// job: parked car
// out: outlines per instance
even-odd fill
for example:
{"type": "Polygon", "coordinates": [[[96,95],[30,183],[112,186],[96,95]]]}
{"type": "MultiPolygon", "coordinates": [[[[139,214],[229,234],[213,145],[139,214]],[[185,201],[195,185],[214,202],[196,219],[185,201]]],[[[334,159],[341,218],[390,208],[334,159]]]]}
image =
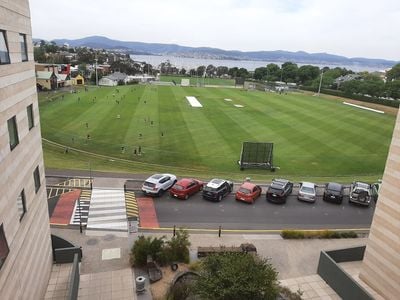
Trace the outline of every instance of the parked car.
{"type": "Polygon", "coordinates": [[[253,204],[257,198],[261,195],[262,190],[261,187],[250,182],[244,182],[240,187],[235,196],[236,200],[245,202],[253,204]]]}
{"type": "Polygon", "coordinates": [[[341,204],[343,200],[344,188],[341,184],[333,182],[330,182],[326,184],[325,189],[323,196],[323,200],[325,201],[332,202],[336,203],[341,204]]]}
{"type": "Polygon", "coordinates": [[[207,183],[203,190],[202,195],[204,199],[216,201],[220,201],[233,190],[233,183],[230,181],[222,179],[212,179],[211,181],[207,183]]]}
{"type": "Polygon", "coordinates": [[[174,197],[187,200],[190,196],[202,190],[203,188],[203,182],[199,180],[188,178],[183,178],[176,182],[169,191],[170,195],[174,197]]]}
{"type": "Polygon", "coordinates": [[[351,184],[349,202],[352,203],[359,204],[364,206],[368,206],[370,205],[371,197],[371,188],[369,184],[368,183],[360,182],[354,182],[351,184]]]}
{"type": "Polygon", "coordinates": [[[300,188],[298,194],[297,199],[302,201],[314,203],[316,200],[316,187],[314,183],[308,182],[303,182],[301,183],[300,184],[300,188]]]}
{"type": "Polygon", "coordinates": [[[175,184],[177,180],[175,175],[171,174],[155,174],[146,179],[142,186],[142,191],[146,194],[160,196],[171,187],[175,184]]]}
{"type": "Polygon", "coordinates": [[[291,194],[293,187],[293,183],[285,179],[274,179],[271,184],[268,188],[266,194],[266,200],[270,202],[275,203],[281,204],[286,202],[286,200],[287,196],[291,194]]]}
{"type": "Polygon", "coordinates": [[[371,196],[372,198],[375,202],[376,203],[378,199],[379,190],[381,186],[382,182],[380,179],[379,181],[371,185],[371,196]]]}

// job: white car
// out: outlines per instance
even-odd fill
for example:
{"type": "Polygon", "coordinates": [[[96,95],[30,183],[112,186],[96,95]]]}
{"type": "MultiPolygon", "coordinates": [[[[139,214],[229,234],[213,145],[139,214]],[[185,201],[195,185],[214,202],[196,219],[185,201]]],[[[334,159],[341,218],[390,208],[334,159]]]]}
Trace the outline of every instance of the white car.
{"type": "Polygon", "coordinates": [[[300,187],[297,198],[298,198],[298,200],[309,202],[315,202],[316,200],[316,187],[314,183],[308,182],[302,182],[300,185],[300,187]]]}
{"type": "Polygon", "coordinates": [[[171,174],[155,174],[150,177],[146,179],[142,186],[142,190],[145,194],[149,194],[153,195],[160,196],[167,190],[173,186],[176,182],[177,180],[175,175],[171,174]]]}

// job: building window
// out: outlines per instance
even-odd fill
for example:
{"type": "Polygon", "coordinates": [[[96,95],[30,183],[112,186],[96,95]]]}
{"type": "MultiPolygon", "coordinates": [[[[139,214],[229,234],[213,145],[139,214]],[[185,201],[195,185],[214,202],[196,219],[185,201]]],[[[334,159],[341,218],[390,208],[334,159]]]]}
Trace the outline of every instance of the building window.
{"type": "Polygon", "coordinates": [[[28,61],[27,49],[26,36],[25,34],[20,34],[19,37],[20,44],[21,50],[21,57],[22,61],[28,61]]]}
{"type": "Polygon", "coordinates": [[[33,173],[34,179],[35,189],[36,194],[40,188],[40,178],[39,169],[40,168],[36,167],[33,173]]]}
{"type": "Polygon", "coordinates": [[[33,104],[32,104],[28,106],[27,109],[28,122],[29,130],[33,128],[34,126],[33,108],[33,104]]]}
{"type": "Polygon", "coordinates": [[[1,30],[0,31],[0,64],[9,64],[10,62],[9,53],[7,44],[5,31],[1,30]]]}
{"type": "Polygon", "coordinates": [[[23,189],[22,191],[18,197],[17,199],[17,203],[18,213],[21,221],[26,211],[26,207],[25,194],[23,189]]]}
{"type": "Polygon", "coordinates": [[[1,224],[0,229],[0,269],[1,269],[8,255],[9,251],[8,243],[7,242],[3,227],[3,224],[1,224]]]}
{"type": "Polygon", "coordinates": [[[17,126],[16,121],[16,117],[14,116],[7,121],[9,136],[10,145],[10,149],[12,150],[17,146],[19,142],[17,126]]]}

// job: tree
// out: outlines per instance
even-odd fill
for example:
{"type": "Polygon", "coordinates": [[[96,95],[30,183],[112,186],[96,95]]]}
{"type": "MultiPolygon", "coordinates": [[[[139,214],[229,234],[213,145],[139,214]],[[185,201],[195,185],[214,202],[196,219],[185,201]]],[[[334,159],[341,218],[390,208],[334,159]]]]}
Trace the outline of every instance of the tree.
{"type": "Polygon", "coordinates": [[[219,77],[223,75],[228,74],[229,68],[225,66],[218,66],[216,72],[217,72],[217,76],[219,76],[219,77]]]}
{"type": "Polygon", "coordinates": [[[196,75],[200,77],[203,77],[204,73],[206,69],[207,68],[203,65],[201,66],[199,66],[196,71],[196,75]]]}
{"type": "Polygon", "coordinates": [[[387,80],[388,81],[396,80],[400,79],[400,63],[399,63],[394,66],[388,71],[386,72],[387,80]]]}
{"type": "Polygon", "coordinates": [[[234,68],[230,68],[228,71],[228,74],[232,77],[234,78],[237,77],[238,69],[238,67],[233,67],[234,68]]]}
{"type": "Polygon", "coordinates": [[[279,286],[277,278],[277,272],[267,259],[263,259],[246,253],[224,253],[206,257],[201,264],[200,275],[195,284],[195,292],[201,299],[220,300],[224,300],[228,299],[233,300],[251,299],[255,300],[268,299],[276,299],[279,292],[279,286]]]}
{"type": "Polygon", "coordinates": [[[386,90],[387,96],[392,98],[395,99],[400,99],[400,80],[393,80],[395,81],[387,82],[386,86],[386,90]]]}
{"type": "Polygon", "coordinates": [[[286,62],[281,66],[282,74],[282,81],[289,82],[296,82],[297,80],[297,74],[298,68],[297,64],[290,62],[286,62]]]}
{"type": "Polygon", "coordinates": [[[319,67],[314,66],[310,65],[303,65],[298,69],[297,74],[298,79],[299,83],[303,84],[308,85],[310,84],[312,80],[316,79],[320,74],[320,70],[319,67]]]}
{"type": "Polygon", "coordinates": [[[213,65],[211,64],[207,66],[206,71],[207,76],[212,77],[214,77],[216,73],[216,67],[213,65]]]}
{"type": "Polygon", "coordinates": [[[267,78],[268,72],[267,68],[265,67],[258,67],[260,68],[256,68],[254,72],[254,76],[253,74],[254,79],[259,80],[265,80],[267,78]]]}
{"type": "Polygon", "coordinates": [[[249,73],[247,69],[243,68],[239,68],[237,72],[237,77],[247,78],[249,75],[249,73]]]}
{"type": "Polygon", "coordinates": [[[281,71],[280,67],[277,64],[271,63],[266,66],[267,70],[267,75],[266,80],[269,81],[280,81],[281,75],[281,71]]]}
{"type": "Polygon", "coordinates": [[[185,68],[181,68],[181,70],[179,72],[180,75],[186,75],[187,72],[185,68]]]}

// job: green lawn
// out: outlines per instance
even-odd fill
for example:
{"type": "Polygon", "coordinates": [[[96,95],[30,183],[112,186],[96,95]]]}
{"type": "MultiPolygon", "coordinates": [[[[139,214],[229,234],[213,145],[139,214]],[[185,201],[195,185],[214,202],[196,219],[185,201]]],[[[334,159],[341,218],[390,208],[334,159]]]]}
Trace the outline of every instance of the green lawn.
{"type": "Polygon", "coordinates": [[[363,178],[379,178],[383,172],[395,120],[394,116],[379,114],[346,106],[340,102],[299,94],[280,95],[261,92],[249,92],[237,89],[154,86],[139,85],[114,88],[91,88],[89,92],[81,91],[76,94],[65,94],[64,99],[58,98],[50,102],[48,94],[40,94],[40,106],[42,137],[51,141],[88,152],[80,153],[71,149],[67,155],[62,152],[64,148],[44,142],[44,150],[46,167],[87,169],[88,160],[92,161],[94,169],[126,172],[171,171],[181,175],[188,174],[206,177],[217,175],[233,178],[242,178],[249,174],[256,178],[265,178],[273,176],[285,176],[291,178],[314,178],[318,181],[336,177],[348,180],[363,178]],[[237,163],[243,141],[274,142],[274,165],[281,167],[275,174],[264,170],[250,170],[240,171],[237,163]],[[203,104],[203,108],[191,108],[184,96],[195,96],[203,104]],[[141,146],[142,156],[133,154],[141,146]],[[233,104],[241,104],[244,108],[237,108],[233,104]],[[103,155],[95,158],[92,153],[103,155]],[[229,103],[225,98],[234,100],[229,103]]]}
{"type": "Polygon", "coordinates": [[[172,76],[162,75],[164,76],[160,76],[160,81],[164,81],[169,82],[175,81],[176,84],[180,84],[183,78],[190,79],[190,84],[194,86],[202,85],[208,85],[229,86],[234,86],[235,84],[235,80],[233,79],[210,78],[209,78],[182,76],[172,76]]]}

